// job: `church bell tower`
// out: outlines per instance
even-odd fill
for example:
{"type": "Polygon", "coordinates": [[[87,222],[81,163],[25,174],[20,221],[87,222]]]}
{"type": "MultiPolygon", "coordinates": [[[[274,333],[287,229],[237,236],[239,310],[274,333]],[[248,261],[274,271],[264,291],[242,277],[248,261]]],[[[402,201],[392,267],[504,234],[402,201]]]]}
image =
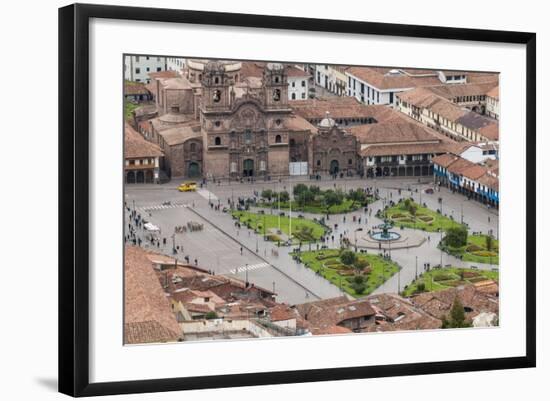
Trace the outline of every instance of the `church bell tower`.
{"type": "Polygon", "coordinates": [[[212,110],[219,109],[224,109],[230,107],[230,80],[225,71],[223,64],[217,61],[211,61],[205,65],[201,82],[203,87],[202,102],[204,108],[212,110]]]}
{"type": "Polygon", "coordinates": [[[265,104],[267,108],[288,108],[288,84],[286,72],[284,66],[279,63],[268,63],[264,70],[262,84],[263,82],[265,104]]]}

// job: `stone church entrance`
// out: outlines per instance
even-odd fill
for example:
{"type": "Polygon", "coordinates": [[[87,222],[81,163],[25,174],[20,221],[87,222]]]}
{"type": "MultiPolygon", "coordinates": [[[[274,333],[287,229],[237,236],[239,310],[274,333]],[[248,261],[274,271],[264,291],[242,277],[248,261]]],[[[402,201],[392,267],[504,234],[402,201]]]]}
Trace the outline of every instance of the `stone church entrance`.
{"type": "Polygon", "coordinates": [[[191,177],[198,177],[200,174],[200,167],[198,163],[196,162],[190,162],[188,168],[188,176],[191,177]]]}
{"type": "Polygon", "coordinates": [[[339,164],[338,160],[332,160],[330,164],[330,174],[337,174],[339,171],[339,164]]]}
{"type": "Polygon", "coordinates": [[[243,162],[243,176],[246,177],[250,177],[254,176],[254,161],[251,159],[245,159],[243,162]]]}

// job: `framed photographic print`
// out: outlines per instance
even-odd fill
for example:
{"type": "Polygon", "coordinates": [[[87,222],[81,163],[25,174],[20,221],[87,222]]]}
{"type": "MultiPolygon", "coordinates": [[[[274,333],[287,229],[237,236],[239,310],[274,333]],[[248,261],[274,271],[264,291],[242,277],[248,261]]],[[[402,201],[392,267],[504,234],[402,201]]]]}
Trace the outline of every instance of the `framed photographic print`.
{"type": "Polygon", "coordinates": [[[59,390],[65,394],[82,396],[533,367],[535,356],[535,34],[530,33],[190,11],[77,4],[59,9],[59,177],[60,181],[59,294],[59,390]]]}

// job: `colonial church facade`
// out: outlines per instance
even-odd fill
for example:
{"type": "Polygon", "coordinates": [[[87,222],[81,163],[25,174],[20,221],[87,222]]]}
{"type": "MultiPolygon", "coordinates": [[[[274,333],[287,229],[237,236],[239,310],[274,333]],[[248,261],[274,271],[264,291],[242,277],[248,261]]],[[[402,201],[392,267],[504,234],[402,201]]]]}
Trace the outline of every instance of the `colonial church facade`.
{"type": "Polygon", "coordinates": [[[290,133],[286,123],[292,112],[288,104],[288,84],[283,65],[274,63],[266,65],[260,86],[248,83],[244,85],[236,85],[227,75],[222,64],[218,62],[210,62],[205,67],[202,82],[202,95],[200,105],[200,119],[203,136],[204,162],[205,175],[213,177],[259,177],[288,174],[290,133]]]}
{"type": "MultiPolygon", "coordinates": [[[[181,76],[174,74],[152,75],[153,81],[147,86],[155,98],[154,116],[150,111],[135,115],[134,124],[143,137],[161,147],[163,155],[160,159],[160,170],[170,178],[179,178],[238,179],[254,177],[260,179],[297,174],[305,175],[328,174],[363,174],[367,173],[365,161],[374,150],[377,156],[397,158],[405,161],[413,157],[408,150],[395,145],[415,140],[419,129],[430,131],[426,128],[407,127],[391,135],[394,124],[407,117],[386,106],[370,106],[359,103],[356,99],[343,97],[331,100],[313,99],[294,101],[288,99],[289,85],[287,71],[289,66],[277,63],[266,63],[261,74],[248,75],[239,61],[187,60],[187,68],[181,76]],[[380,126],[376,132],[367,128],[373,124],[380,126]],[[353,131],[362,127],[360,132],[353,131]]],[[[437,149],[418,149],[417,153],[436,154],[446,151],[439,145],[440,140],[427,131],[424,136],[431,138],[430,144],[438,142],[437,149]]]]}

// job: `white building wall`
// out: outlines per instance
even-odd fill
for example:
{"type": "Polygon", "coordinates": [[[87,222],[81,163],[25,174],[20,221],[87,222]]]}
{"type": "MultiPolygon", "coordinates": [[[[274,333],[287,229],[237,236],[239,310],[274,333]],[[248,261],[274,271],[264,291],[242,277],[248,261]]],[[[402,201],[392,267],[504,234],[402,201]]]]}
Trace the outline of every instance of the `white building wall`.
{"type": "Polygon", "coordinates": [[[124,79],[137,82],[150,83],[149,73],[162,71],[166,70],[166,63],[167,65],[166,57],[146,56],[126,56],[124,66],[124,79]]]}
{"type": "Polygon", "coordinates": [[[308,78],[309,77],[306,76],[302,77],[288,77],[288,100],[304,100],[308,98],[308,91],[309,87],[308,78]]]}
{"type": "Polygon", "coordinates": [[[207,333],[218,334],[227,331],[247,331],[260,338],[269,337],[274,337],[267,330],[249,320],[234,320],[213,319],[209,320],[202,320],[183,322],[179,324],[184,334],[194,334],[207,333]]]}
{"type": "Polygon", "coordinates": [[[185,59],[180,57],[167,57],[166,60],[166,69],[169,71],[175,71],[179,74],[181,75],[182,70],[185,65],[185,59]]]}
{"type": "Polygon", "coordinates": [[[396,88],[381,90],[371,85],[365,81],[363,81],[353,75],[346,73],[348,80],[348,96],[354,96],[359,101],[366,104],[371,105],[371,104],[378,105],[378,104],[396,106],[396,94],[413,89],[414,88],[396,88]]]}
{"type": "Polygon", "coordinates": [[[491,97],[487,97],[486,106],[486,113],[491,117],[499,120],[500,112],[499,99],[498,99],[491,97]]]}

